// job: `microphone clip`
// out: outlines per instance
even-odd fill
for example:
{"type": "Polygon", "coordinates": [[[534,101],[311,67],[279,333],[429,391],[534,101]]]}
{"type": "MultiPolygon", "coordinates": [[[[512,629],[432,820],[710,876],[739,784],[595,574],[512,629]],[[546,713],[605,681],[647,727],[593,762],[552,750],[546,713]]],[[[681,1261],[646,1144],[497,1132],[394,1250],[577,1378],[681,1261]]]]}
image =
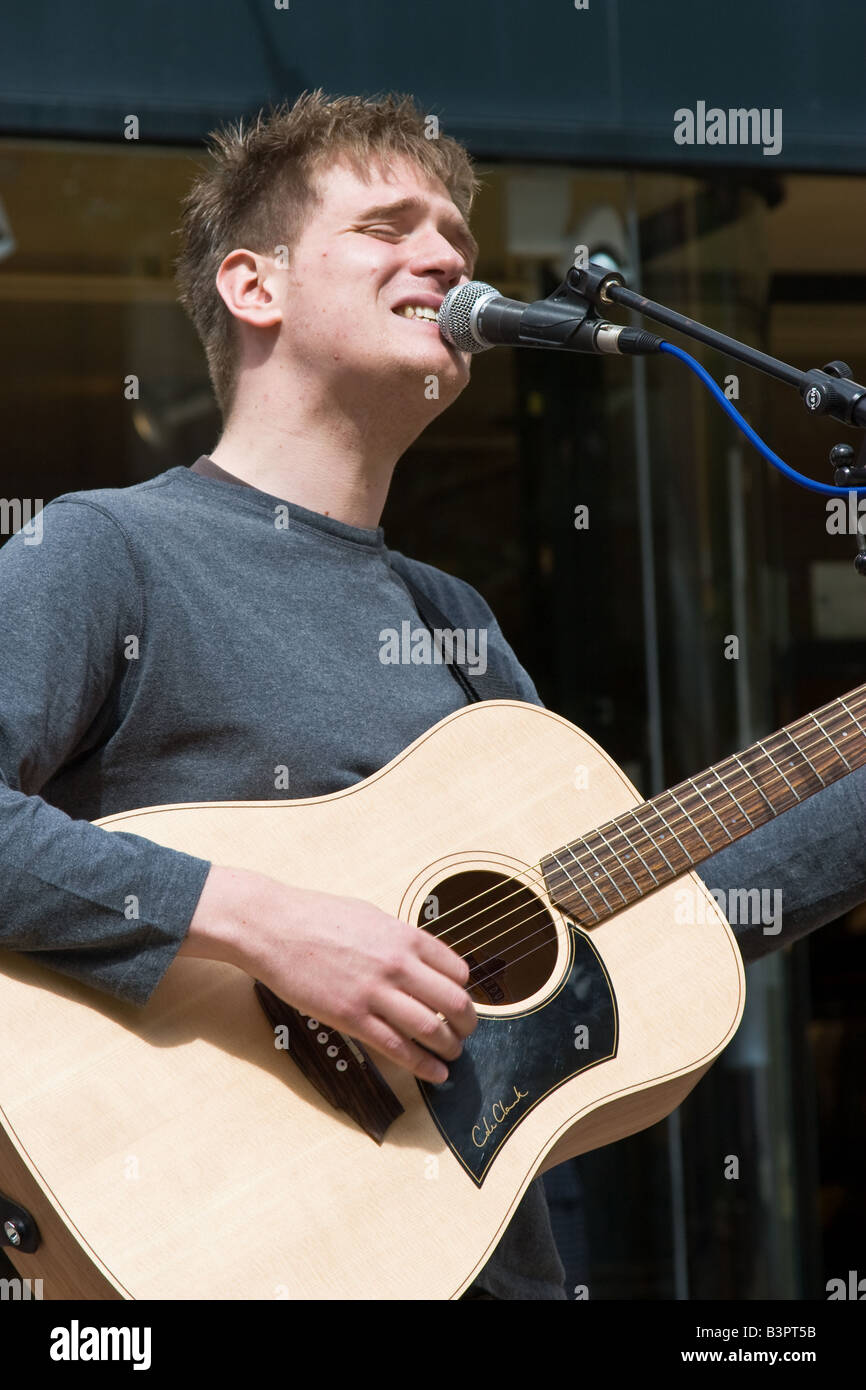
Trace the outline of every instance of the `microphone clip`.
{"type": "Polygon", "coordinates": [[[555,347],[591,352],[618,351],[615,346],[600,346],[599,333],[612,326],[597,311],[598,302],[610,302],[604,292],[610,283],[624,285],[621,274],[591,262],[585,271],[572,266],[559,286],[545,299],[534,302],[527,306],[520,323],[519,343],[526,346],[555,347]]]}
{"type": "Polygon", "coordinates": [[[557,347],[565,350],[598,354],[641,355],[657,352],[663,340],[645,331],[611,323],[596,312],[596,301],[604,298],[604,289],[609,283],[625,284],[618,272],[590,263],[589,271],[581,271],[574,267],[569,270],[564,281],[545,299],[531,303],[524,312],[520,321],[518,345],[534,347],[557,347]],[[586,287],[591,290],[592,299],[585,292],[586,287]],[[581,277],[588,277],[588,283],[581,277]]]}
{"type": "Polygon", "coordinates": [[[590,261],[586,267],[580,268],[574,265],[570,268],[563,283],[575,294],[582,298],[597,309],[615,302],[606,293],[611,285],[627,288],[624,277],[619,271],[607,268],[601,264],[590,261]]]}

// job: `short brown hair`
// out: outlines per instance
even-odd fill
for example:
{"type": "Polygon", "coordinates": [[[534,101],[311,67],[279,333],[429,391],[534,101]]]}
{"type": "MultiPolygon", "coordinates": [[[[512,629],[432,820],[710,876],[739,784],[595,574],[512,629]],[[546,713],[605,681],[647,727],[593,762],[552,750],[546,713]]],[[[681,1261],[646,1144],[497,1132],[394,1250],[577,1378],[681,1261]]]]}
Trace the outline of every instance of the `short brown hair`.
{"type": "Polygon", "coordinates": [[[409,157],[430,177],[440,180],[467,222],[478,184],[468,152],[453,138],[439,135],[411,96],[393,93],[367,98],[355,96],[329,98],[319,89],[260,113],[246,125],[243,120],[210,133],[209,160],[184,200],[180,235],[182,249],[175,266],[180,301],[193,322],[204,347],[214,392],[224,418],[229,416],[237,381],[237,334],[234,319],[215,286],[216,273],[224,258],[238,246],[270,255],[278,244],[291,250],[300,237],[313,206],[320,200],[313,175],[323,166],[343,159],[364,177],[372,158],[409,157]]]}

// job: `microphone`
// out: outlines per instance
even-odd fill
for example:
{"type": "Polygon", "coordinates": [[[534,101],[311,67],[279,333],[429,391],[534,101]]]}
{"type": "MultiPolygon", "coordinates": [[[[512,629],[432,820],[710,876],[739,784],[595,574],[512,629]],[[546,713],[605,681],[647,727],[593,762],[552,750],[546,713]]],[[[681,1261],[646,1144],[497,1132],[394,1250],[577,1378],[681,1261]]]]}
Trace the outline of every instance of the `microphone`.
{"type": "Polygon", "coordinates": [[[528,304],[501,296],[493,286],[481,281],[473,281],[453,288],[446,294],[438,312],[438,324],[441,336],[459,351],[478,353],[496,345],[508,345],[555,348],[571,351],[606,354],[645,354],[659,351],[663,339],[646,331],[612,324],[593,316],[588,301],[576,301],[574,293],[562,285],[550,298],[528,304]]]}

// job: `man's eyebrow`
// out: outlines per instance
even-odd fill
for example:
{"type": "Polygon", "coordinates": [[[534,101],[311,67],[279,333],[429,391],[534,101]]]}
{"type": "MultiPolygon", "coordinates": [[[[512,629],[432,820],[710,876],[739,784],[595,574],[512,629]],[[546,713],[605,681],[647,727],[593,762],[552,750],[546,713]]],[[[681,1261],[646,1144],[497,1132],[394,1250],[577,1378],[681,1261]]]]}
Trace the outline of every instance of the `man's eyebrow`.
{"type": "MultiPolygon", "coordinates": [[[[368,208],[359,215],[358,222],[398,215],[404,212],[422,210],[426,205],[420,197],[408,196],[402,199],[368,208]]],[[[477,259],[479,252],[479,247],[464,220],[458,216],[452,222],[452,236],[461,242],[470,254],[473,261],[477,259]]]]}

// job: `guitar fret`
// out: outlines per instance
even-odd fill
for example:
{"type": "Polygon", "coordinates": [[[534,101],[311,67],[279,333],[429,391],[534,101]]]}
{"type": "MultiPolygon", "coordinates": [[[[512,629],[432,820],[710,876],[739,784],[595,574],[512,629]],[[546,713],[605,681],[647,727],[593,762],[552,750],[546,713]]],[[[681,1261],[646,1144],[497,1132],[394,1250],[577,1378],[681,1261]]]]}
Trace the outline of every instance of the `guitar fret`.
{"type": "MultiPolygon", "coordinates": [[[[594,877],[582,864],[569,845],[569,850],[578,865],[585,874],[591,885],[600,896],[606,908],[610,911],[610,906],[601,888],[597,882],[597,875],[594,877]]],[[[610,881],[609,876],[600,860],[586,840],[581,841],[585,848],[589,850],[600,866],[603,876],[610,881]]],[[[626,900],[621,893],[624,903],[626,900]]]]}
{"type": "MultiPolygon", "coordinates": [[[[676,871],[661,847],[657,843],[652,835],[640,820],[634,812],[629,812],[637,822],[661,857],[674,877],[676,875],[676,871]]],[[[653,803],[647,803],[649,806],[653,803]]]]}
{"type": "Polygon", "coordinates": [[[814,715],[810,715],[810,717],[815,724],[822,736],[828,740],[836,753],[841,757],[847,769],[852,770],[850,764],[832,739],[823,728],[814,715]]]}
{"type": "Polygon", "coordinates": [[[734,755],[734,760],[738,765],[746,774],[771,811],[775,814],[776,809],[773,804],[763,791],[758,783],[749,770],[742,761],[739,756],[734,755]]]}
{"type": "Polygon", "coordinates": [[[722,829],[728,837],[729,841],[733,841],[733,837],[724,822],[715,810],[699,786],[696,778],[691,784],[702,798],[713,816],[715,817],[722,829]]]}
{"type": "MultiPolygon", "coordinates": [[[[590,889],[594,891],[600,903],[605,911],[609,911],[609,906],[600,892],[591,882],[585,870],[571,848],[571,846],[566,847],[577,868],[577,874],[578,880],[582,879],[590,889]]],[[[593,907],[588,897],[577,881],[565,870],[570,881],[577,890],[589,909],[599,921],[602,915],[597,908],[593,907]]]]}
{"type": "MultiPolygon", "coordinates": [[[[616,850],[612,847],[604,834],[603,829],[599,829],[597,833],[620,864],[627,874],[638,893],[641,897],[641,890],[639,885],[622,859],[616,850]]],[[[624,897],[624,902],[629,900],[624,897]]]]}
{"type": "MultiPolygon", "coordinates": [[[[693,861],[693,857],[682,842],[670,823],[667,812],[661,812],[660,806],[659,809],[664,818],[664,826],[666,831],[671,834],[676,841],[687,861],[690,866],[693,861]]],[[[678,805],[676,798],[671,791],[661,794],[670,796],[674,801],[674,803],[678,805]]],[[[654,798],[654,804],[658,806],[660,798],[654,798]]]]}
{"type": "Polygon", "coordinates": [[[865,685],[708,768],[700,776],[660,793],[544,858],[541,867],[553,901],[565,901],[568,910],[592,926],[678,877],[733,841],[804,800],[855,768],[866,767],[866,689],[865,685]],[[573,861],[567,868],[564,855],[573,861]],[[579,914],[572,910],[582,902],[579,914]]]}
{"type": "MultiPolygon", "coordinates": [[[[641,864],[653,880],[653,885],[658,885],[659,881],[656,877],[652,869],[638,849],[633,845],[626,832],[620,825],[620,817],[614,823],[618,828],[618,832],[637,856],[641,864]]],[[[632,814],[634,819],[637,819],[632,812],[627,814],[632,814]]]]}
{"type": "Polygon", "coordinates": [[[808,757],[787,729],[781,731],[788,739],[793,746],[799,756],[805,761],[820,783],[822,787],[826,785],[823,779],[808,757]]]}
{"type": "Polygon", "coordinates": [[[840,699],[839,703],[846,711],[857,726],[861,733],[866,737],[866,730],[857,718],[855,714],[849,708],[844,699],[840,699]]]}
{"type": "Polygon", "coordinates": [[[680,808],[688,821],[698,833],[710,852],[713,852],[713,847],[701,830],[700,827],[682,804],[676,794],[672,789],[670,793],[676,803],[680,808]]]}
{"type": "Polygon", "coordinates": [[[796,798],[799,803],[802,799],[796,789],[776,762],[771,753],[767,749],[761,741],[756,745],[761,748],[776,770],[786,783],[789,788],[796,798]]]}
{"type": "Polygon", "coordinates": [[[716,768],[711,769],[726,793],[737,807],[739,812],[749,824],[750,828],[754,829],[755,826],[742,803],[735,797],[726,784],[716,768]]]}
{"type": "Polygon", "coordinates": [[[596,922],[600,920],[599,914],[594,910],[583,892],[559,859],[557,853],[553,852],[551,856],[554,860],[571,885],[580,895],[596,922]]]}

